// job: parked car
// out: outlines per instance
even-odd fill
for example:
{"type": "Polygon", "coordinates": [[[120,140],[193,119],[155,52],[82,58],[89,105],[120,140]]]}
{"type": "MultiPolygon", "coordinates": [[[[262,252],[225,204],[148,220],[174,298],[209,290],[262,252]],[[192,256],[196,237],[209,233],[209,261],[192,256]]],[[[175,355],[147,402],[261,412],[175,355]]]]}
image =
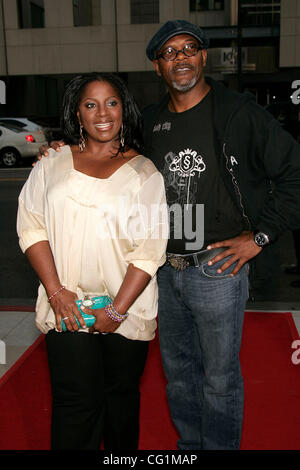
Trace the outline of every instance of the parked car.
{"type": "Polygon", "coordinates": [[[35,131],[42,130],[43,126],[39,123],[28,119],[29,118],[17,117],[0,117],[0,125],[5,124],[9,124],[16,127],[19,127],[25,130],[31,131],[35,131]]]}
{"type": "Polygon", "coordinates": [[[0,124],[9,124],[14,126],[19,127],[24,130],[35,131],[42,130],[44,133],[47,141],[50,142],[53,140],[58,140],[63,139],[63,134],[60,128],[59,118],[57,117],[29,116],[31,117],[0,117],[0,124]]]}
{"type": "Polygon", "coordinates": [[[19,127],[8,124],[2,124],[0,126],[0,161],[3,166],[8,167],[12,167],[17,166],[20,161],[25,158],[32,157],[38,154],[39,148],[41,145],[48,144],[44,133],[42,130],[34,131],[28,131],[24,130],[19,127]]]}
{"type": "Polygon", "coordinates": [[[266,106],[266,108],[280,123],[283,129],[290,133],[299,143],[300,141],[300,104],[296,105],[289,101],[275,101],[266,106]]]}

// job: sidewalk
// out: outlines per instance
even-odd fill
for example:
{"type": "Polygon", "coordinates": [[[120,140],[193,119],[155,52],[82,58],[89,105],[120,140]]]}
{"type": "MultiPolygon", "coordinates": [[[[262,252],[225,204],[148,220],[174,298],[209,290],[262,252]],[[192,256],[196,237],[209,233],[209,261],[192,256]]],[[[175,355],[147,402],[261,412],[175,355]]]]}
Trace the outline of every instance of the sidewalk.
{"type": "Polygon", "coordinates": [[[32,311],[27,311],[26,307],[20,311],[18,307],[14,310],[2,310],[3,307],[0,306],[0,340],[3,342],[0,346],[0,379],[9,369],[22,355],[31,344],[36,340],[40,333],[36,328],[34,322],[35,313],[32,311]]]}

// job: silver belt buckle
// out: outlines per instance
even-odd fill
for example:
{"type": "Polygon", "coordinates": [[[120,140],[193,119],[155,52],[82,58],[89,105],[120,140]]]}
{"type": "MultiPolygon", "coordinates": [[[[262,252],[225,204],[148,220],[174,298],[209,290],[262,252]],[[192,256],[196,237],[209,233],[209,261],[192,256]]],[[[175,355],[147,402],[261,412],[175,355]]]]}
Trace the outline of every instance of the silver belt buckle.
{"type": "Polygon", "coordinates": [[[184,257],[173,255],[167,255],[167,258],[170,265],[176,270],[180,271],[184,270],[191,265],[190,264],[190,263],[183,258],[184,257]]]}

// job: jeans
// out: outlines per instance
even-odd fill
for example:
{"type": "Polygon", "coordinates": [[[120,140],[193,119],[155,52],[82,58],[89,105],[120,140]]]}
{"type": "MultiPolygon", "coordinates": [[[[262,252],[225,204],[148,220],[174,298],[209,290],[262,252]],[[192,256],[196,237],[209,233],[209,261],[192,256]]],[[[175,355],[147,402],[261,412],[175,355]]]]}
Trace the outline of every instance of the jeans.
{"type": "Polygon", "coordinates": [[[158,271],[159,299],[159,332],[162,360],[167,382],[167,395],[172,419],[181,437],[177,443],[179,449],[239,449],[243,416],[243,383],[239,359],[245,305],[248,295],[247,267],[245,265],[232,279],[230,275],[233,265],[221,274],[217,274],[217,269],[224,263],[223,259],[211,267],[206,263],[198,267],[190,267],[182,271],[177,271],[167,264],[158,271]]]}

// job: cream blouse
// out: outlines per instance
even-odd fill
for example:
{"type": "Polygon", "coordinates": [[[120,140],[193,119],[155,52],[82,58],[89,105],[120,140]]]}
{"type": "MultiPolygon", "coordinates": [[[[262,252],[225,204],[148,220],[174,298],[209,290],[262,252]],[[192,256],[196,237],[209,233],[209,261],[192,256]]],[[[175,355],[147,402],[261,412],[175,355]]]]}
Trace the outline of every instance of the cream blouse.
{"type": "MultiPolygon", "coordinates": [[[[56,267],[61,284],[81,298],[86,295],[108,295],[114,300],[130,263],[152,275],[150,282],[129,309],[129,315],[115,332],[131,339],[150,340],[155,336],[158,294],[156,278],[156,271],[165,261],[165,252],[168,234],[167,211],[163,178],[151,161],[142,155],[138,155],[127,162],[106,179],[91,177],[74,169],[70,146],[63,146],[60,153],[49,149],[49,156],[38,162],[31,172],[20,194],[17,221],[17,230],[21,249],[24,253],[32,244],[48,239],[54,258],[56,267]]],[[[56,327],[54,314],[47,299],[46,291],[41,283],[39,287],[36,308],[36,325],[44,334],[56,327]]]]}

